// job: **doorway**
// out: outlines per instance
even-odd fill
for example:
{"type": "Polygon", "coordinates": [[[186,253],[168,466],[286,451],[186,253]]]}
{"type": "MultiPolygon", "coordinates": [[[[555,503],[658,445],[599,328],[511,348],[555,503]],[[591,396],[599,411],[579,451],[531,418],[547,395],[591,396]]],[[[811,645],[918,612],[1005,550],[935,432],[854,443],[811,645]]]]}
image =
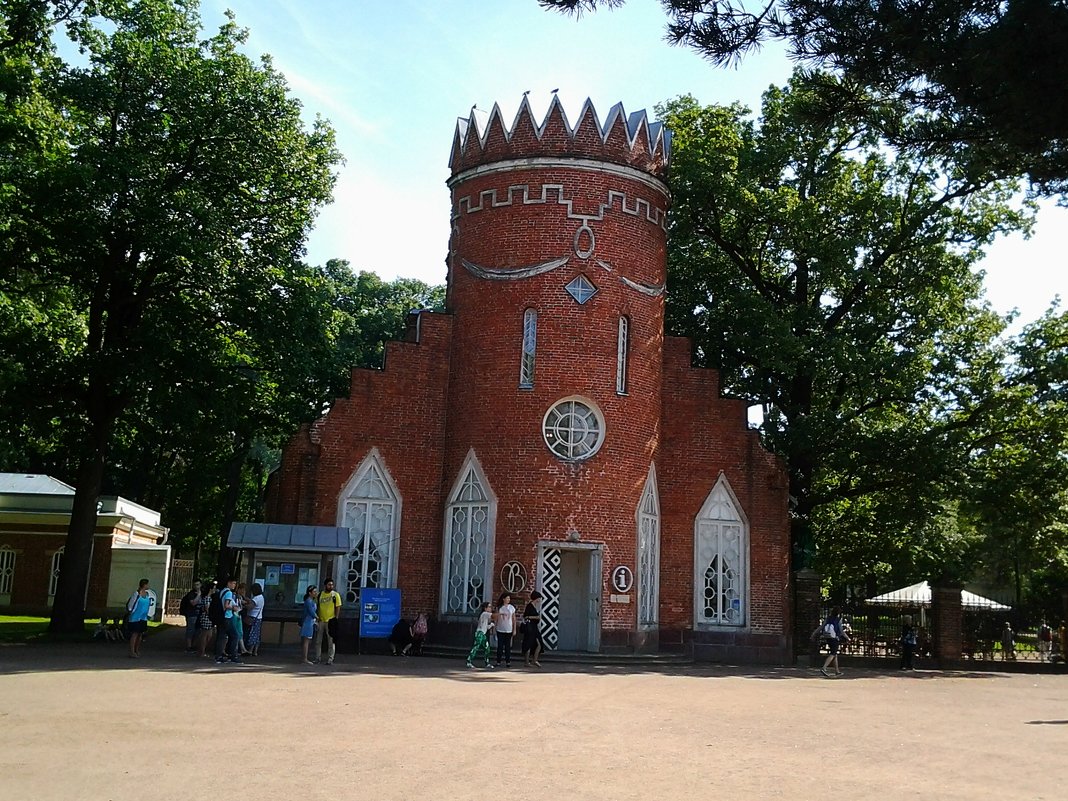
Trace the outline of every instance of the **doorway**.
{"type": "Polygon", "coordinates": [[[546,644],[551,650],[598,652],[600,641],[601,550],[599,545],[562,546],[558,543],[542,545],[540,579],[541,591],[544,597],[543,610],[546,644]]]}

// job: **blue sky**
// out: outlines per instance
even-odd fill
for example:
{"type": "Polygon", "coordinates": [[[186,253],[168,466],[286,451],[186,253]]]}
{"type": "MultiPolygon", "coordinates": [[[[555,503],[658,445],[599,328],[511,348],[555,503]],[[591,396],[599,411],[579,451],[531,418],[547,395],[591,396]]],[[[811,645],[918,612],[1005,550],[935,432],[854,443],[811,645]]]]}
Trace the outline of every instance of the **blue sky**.
{"type": "MultiPolygon", "coordinates": [[[[317,112],[332,121],[347,162],[340,175],[333,204],[323,211],[307,245],[311,262],[344,257],[357,269],[371,270],[388,279],[402,276],[443,283],[449,226],[448,157],[457,116],[466,116],[472,105],[489,110],[496,101],[510,122],[525,90],[537,115],[545,112],[554,88],[572,117],[589,96],[602,116],[618,101],[630,112],[653,107],[668,98],[689,93],[704,103],[740,101],[756,109],[762,90],[789,77],[790,63],[779,50],[769,49],[731,69],[713,68],[689,50],[670,46],[663,39],[665,17],[655,0],[630,0],[623,8],[574,18],[543,10],[535,0],[391,0],[201,0],[205,25],[214,30],[228,8],[249,31],[249,53],[269,53],[311,115],[317,112]]],[[[1031,240],[1011,236],[993,246],[984,262],[988,299],[999,312],[1019,308],[1022,323],[1040,316],[1055,295],[1068,295],[1068,211],[1046,202],[1031,240]]]]}

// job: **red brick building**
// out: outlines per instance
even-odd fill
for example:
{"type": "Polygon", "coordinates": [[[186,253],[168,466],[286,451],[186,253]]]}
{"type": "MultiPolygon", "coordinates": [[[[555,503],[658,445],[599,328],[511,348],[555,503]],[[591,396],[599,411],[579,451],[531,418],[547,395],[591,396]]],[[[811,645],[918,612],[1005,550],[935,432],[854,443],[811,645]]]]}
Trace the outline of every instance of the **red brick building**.
{"type": "Polygon", "coordinates": [[[407,611],[435,611],[439,637],[466,641],[481,602],[509,589],[522,599],[535,588],[543,592],[548,644],[564,650],[680,650],[692,646],[698,658],[783,662],[788,658],[789,604],[787,484],[781,463],[761,448],[742,402],[720,397],[717,373],[691,367],[690,341],[663,335],[670,133],[641,113],[627,117],[617,104],[602,123],[588,102],[572,127],[557,100],[539,126],[525,101],[510,127],[498,111],[459,120],[451,154],[452,230],[448,260],[447,314],[413,313],[405,341],[388,344],[384,370],[353,370],[351,395],[293,438],[275,477],[269,508],[274,522],[349,526],[354,551],[334,567],[339,587],[353,601],[362,586],[400,586],[407,611]]]}

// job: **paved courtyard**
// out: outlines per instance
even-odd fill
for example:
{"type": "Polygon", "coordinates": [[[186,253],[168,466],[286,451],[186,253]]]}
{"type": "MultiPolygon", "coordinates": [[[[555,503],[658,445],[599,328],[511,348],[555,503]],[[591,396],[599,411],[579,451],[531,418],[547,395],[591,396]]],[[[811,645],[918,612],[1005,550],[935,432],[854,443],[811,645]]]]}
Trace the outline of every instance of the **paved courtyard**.
{"type": "Polygon", "coordinates": [[[340,656],[334,667],[299,667],[288,653],[269,653],[253,664],[217,666],[173,651],[172,636],[150,638],[141,661],[129,660],[117,645],[0,646],[0,799],[145,801],[226,797],[258,799],[612,799],[811,799],[834,796],[855,799],[1060,799],[1068,734],[1068,675],[895,673],[855,670],[831,681],[805,670],[714,667],[635,668],[547,665],[539,671],[468,671],[459,660],[340,656]]]}

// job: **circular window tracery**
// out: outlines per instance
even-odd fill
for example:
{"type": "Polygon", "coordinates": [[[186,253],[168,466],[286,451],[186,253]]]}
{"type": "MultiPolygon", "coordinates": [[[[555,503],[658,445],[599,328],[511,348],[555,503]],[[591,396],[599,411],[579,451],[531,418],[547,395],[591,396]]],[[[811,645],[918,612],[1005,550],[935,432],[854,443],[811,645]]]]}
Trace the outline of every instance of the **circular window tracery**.
{"type": "Polygon", "coordinates": [[[543,421],[543,436],[548,447],[556,456],[569,461],[581,461],[594,455],[602,445],[605,434],[604,420],[599,411],[591,404],[583,399],[575,398],[567,398],[556,403],[548,410],[543,421]]]}

